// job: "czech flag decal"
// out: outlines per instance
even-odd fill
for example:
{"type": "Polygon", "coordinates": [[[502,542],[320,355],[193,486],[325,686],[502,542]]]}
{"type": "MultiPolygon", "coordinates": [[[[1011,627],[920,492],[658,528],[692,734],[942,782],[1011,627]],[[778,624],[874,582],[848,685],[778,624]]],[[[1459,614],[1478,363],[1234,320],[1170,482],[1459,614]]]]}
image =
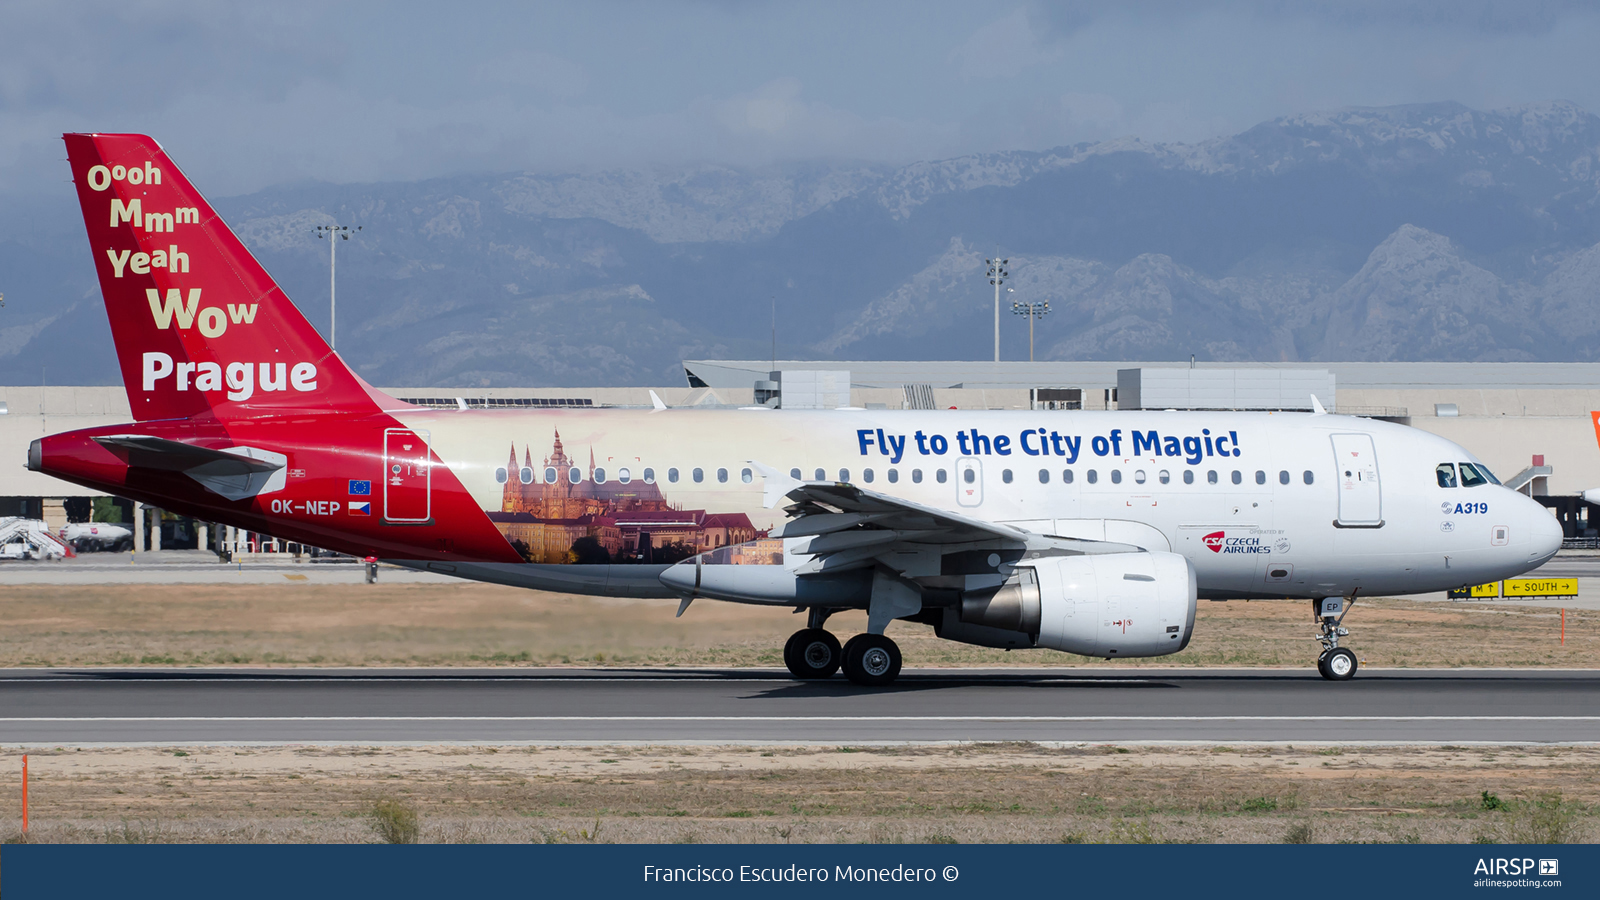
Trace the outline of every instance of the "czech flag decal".
{"type": "Polygon", "coordinates": [[[371,508],[371,501],[363,501],[361,502],[351,502],[348,506],[349,515],[370,516],[371,508]]]}

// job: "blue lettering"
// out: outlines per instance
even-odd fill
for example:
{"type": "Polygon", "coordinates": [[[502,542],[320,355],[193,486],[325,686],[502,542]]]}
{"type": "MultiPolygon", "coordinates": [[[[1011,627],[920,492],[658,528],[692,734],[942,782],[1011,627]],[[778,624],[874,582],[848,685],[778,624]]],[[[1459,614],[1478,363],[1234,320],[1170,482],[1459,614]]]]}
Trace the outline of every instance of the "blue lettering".
{"type": "Polygon", "coordinates": [[[1178,437],[1169,436],[1164,439],[1163,447],[1165,455],[1173,457],[1183,456],[1178,437]]]}
{"type": "Polygon", "coordinates": [[[948,441],[944,436],[935,434],[929,438],[930,445],[934,455],[945,455],[949,450],[948,441]]]}
{"type": "Polygon", "coordinates": [[[1110,445],[1108,440],[1103,436],[1096,436],[1092,438],[1091,445],[1094,453],[1098,456],[1106,456],[1110,451],[1110,445]]]}
{"type": "Polygon", "coordinates": [[[860,448],[860,455],[867,455],[869,444],[873,443],[873,429],[857,429],[858,441],[860,448]]]}
{"type": "Polygon", "coordinates": [[[1121,440],[1121,429],[1114,429],[1109,433],[1114,455],[1121,456],[1120,440],[1121,440]]]}
{"type": "MultiPolygon", "coordinates": [[[[1066,455],[1068,464],[1075,463],[1079,455],[1082,440],[1081,436],[1068,436],[1063,439],[1067,446],[1069,453],[1064,455],[1066,455]]],[[[1054,432],[1051,437],[1055,437],[1054,432]]]]}
{"type": "Polygon", "coordinates": [[[971,430],[972,454],[977,455],[981,446],[983,455],[989,455],[992,453],[990,440],[987,436],[981,435],[975,428],[971,430]]]}
{"type": "Polygon", "coordinates": [[[1019,436],[1019,444],[1022,450],[1026,455],[1035,456],[1040,455],[1040,451],[1033,448],[1029,443],[1029,439],[1035,436],[1035,432],[1030,429],[1022,432],[1019,436]]]}
{"type": "Polygon", "coordinates": [[[1136,430],[1131,432],[1133,443],[1133,456],[1142,456],[1146,450],[1153,455],[1158,456],[1162,454],[1160,438],[1157,431],[1140,432],[1136,430]]]}
{"type": "Polygon", "coordinates": [[[903,434],[898,436],[889,436],[888,443],[892,453],[891,464],[898,464],[903,457],[906,442],[906,438],[903,434]]]}
{"type": "Polygon", "coordinates": [[[1197,465],[1203,460],[1203,449],[1200,437],[1190,436],[1183,439],[1183,447],[1186,460],[1190,465],[1197,465]]]}

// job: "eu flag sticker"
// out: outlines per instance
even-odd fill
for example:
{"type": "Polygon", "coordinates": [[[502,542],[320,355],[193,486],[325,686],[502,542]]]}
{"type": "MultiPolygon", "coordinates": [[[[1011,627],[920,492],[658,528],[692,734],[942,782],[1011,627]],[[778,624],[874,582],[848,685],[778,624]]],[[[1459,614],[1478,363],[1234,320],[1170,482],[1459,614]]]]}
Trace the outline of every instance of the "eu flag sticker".
{"type": "Polygon", "coordinates": [[[350,480],[348,483],[348,493],[352,496],[371,496],[371,480],[350,480]]]}
{"type": "Polygon", "coordinates": [[[371,505],[370,501],[362,501],[360,502],[351,502],[348,506],[349,515],[370,516],[370,509],[371,505]]]}

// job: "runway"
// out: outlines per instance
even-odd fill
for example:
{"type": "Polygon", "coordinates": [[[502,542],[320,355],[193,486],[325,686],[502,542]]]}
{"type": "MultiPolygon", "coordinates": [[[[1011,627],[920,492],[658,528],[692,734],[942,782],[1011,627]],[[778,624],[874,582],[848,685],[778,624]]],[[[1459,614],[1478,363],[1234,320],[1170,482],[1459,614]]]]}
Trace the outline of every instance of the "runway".
{"type": "Polygon", "coordinates": [[[1366,670],[1348,683],[1328,683],[1309,670],[1167,670],[1157,669],[907,670],[892,688],[862,690],[837,677],[825,683],[801,683],[776,670],[565,669],[257,670],[0,670],[0,745],[116,744],[475,743],[848,743],[988,741],[1103,742],[1600,743],[1600,671],[1366,670]]]}

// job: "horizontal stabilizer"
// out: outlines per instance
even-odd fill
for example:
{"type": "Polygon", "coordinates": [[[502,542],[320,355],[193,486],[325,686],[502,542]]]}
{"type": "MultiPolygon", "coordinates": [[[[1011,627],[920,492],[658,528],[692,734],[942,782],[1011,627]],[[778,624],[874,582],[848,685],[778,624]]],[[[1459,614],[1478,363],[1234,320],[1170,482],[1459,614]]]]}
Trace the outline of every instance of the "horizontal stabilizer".
{"type": "Polygon", "coordinates": [[[125,460],[130,467],[161,471],[182,472],[216,494],[235,501],[281,490],[286,480],[287,457],[282,454],[250,447],[215,449],[144,435],[111,435],[94,437],[95,441],[125,460]]]}

